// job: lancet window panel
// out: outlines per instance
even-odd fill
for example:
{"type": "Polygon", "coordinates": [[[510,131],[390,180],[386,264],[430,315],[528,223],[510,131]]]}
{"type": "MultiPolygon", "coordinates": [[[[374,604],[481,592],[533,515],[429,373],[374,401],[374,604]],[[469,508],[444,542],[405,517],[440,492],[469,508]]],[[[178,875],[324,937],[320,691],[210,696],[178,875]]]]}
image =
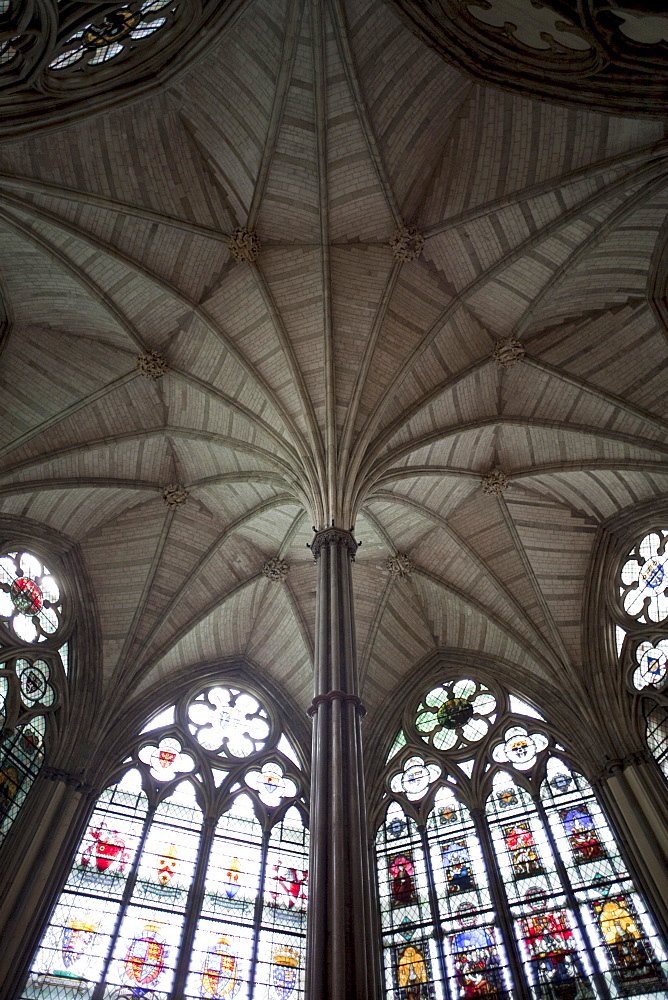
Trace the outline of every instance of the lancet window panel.
{"type": "Polygon", "coordinates": [[[668,528],[658,527],[643,535],[621,560],[614,589],[610,595],[609,606],[615,629],[616,646],[621,670],[628,690],[636,704],[637,716],[644,721],[647,747],[668,779],[668,651],[668,528]]]}
{"type": "Polygon", "coordinates": [[[495,685],[486,686],[464,679],[448,680],[405,709],[401,739],[395,740],[386,765],[383,802],[376,841],[377,869],[386,997],[399,1000],[427,997],[442,1000],[479,996],[506,998],[528,995],[538,1000],[566,997],[576,1000],[615,1000],[620,997],[665,997],[668,993],[668,963],[665,946],[631,877],[590,784],[570,766],[552,728],[535,707],[495,685]],[[485,733],[467,729],[484,694],[485,733]],[[427,720],[430,749],[425,753],[425,712],[433,711],[427,720]]]}
{"type": "Polygon", "coordinates": [[[298,1000],[303,993],[308,875],[308,832],[306,822],[305,778],[295,749],[275,718],[254,695],[230,686],[211,686],[159,713],[141,732],[119,781],[101,793],[20,995],[25,1000],[118,1000],[140,997],[161,1000],[176,996],[204,1000],[298,1000]]]}
{"type": "Polygon", "coordinates": [[[64,589],[64,582],[56,578],[42,557],[23,549],[14,549],[0,553],[0,845],[4,840],[19,813],[35,780],[47,758],[54,714],[60,708],[66,687],[69,658],[69,639],[72,629],[72,614],[64,589]]]}

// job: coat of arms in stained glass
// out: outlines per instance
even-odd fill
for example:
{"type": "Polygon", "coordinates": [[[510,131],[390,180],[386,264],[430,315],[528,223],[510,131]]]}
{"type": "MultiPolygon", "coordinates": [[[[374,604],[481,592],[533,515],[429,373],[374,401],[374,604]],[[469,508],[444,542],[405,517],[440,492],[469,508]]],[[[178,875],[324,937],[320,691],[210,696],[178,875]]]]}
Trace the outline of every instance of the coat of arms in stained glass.
{"type": "Polygon", "coordinates": [[[432,978],[427,943],[416,942],[396,948],[395,963],[396,1000],[430,1000],[433,996],[432,978]]]}
{"type": "Polygon", "coordinates": [[[89,835],[90,839],[80,859],[81,867],[97,874],[119,875],[124,872],[129,856],[125,841],[116,830],[107,828],[105,823],[101,822],[98,828],[90,830],[89,835]]]}
{"type": "Polygon", "coordinates": [[[225,893],[230,900],[236,896],[240,887],[239,883],[240,869],[239,859],[236,857],[231,860],[229,867],[225,872],[224,880],[225,886],[225,893]]]}
{"type": "Polygon", "coordinates": [[[307,897],[307,890],[308,872],[304,870],[299,870],[293,867],[282,865],[276,865],[274,873],[273,882],[276,888],[270,892],[274,905],[301,912],[305,908],[307,897]]]}
{"type": "Polygon", "coordinates": [[[98,924],[91,914],[83,914],[77,917],[73,915],[62,929],[61,944],[61,955],[65,972],[72,975],[81,975],[85,973],[85,968],[89,963],[90,950],[97,930],[98,924]]]}
{"type": "Polygon", "coordinates": [[[500,809],[508,809],[517,804],[518,799],[515,790],[511,788],[504,788],[497,792],[497,801],[500,809]]]}
{"type": "Polygon", "coordinates": [[[390,898],[393,907],[409,905],[416,902],[415,873],[413,860],[411,854],[405,853],[389,858],[389,873],[391,893],[390,898]]]}
{"type": "Polygon", "coordinates": [[[201,974],[201,995],[212,1000],[231,1000],[238,992],[242,982],[237,954],[229,937],[223,935],[217,938],[210,948],[205,957],[201,974]]]}
{"type": "Polygon", "coordinates": [[[592,818],[585,806],[581,805],[560,810],[559,814],[563,824],[576,864],[582,864],[602,858],[606,856],[606,851],[601,843],[592,818]]]}
{"type": "Polygon", "coordinates": [[[502,829],[506,846],[510,855],[514,877],[519,878],[545,873],[536,849],[533,833],[528,822],[520,822],[502,829]]]}
{"type": "Polygon", "coordinates": [[[162,887],[166,887],[172,880],[176,872],[178,858],[175,844],[169,844],[157,863],[158,881],[162,887]]]}
{"type": "Polygon", "coordinates": [[[471,861],[467,845],[466,838],[460,838],[442,845],[442,855],[445,872],[446,887],[448,895],[467,892],[477,888],[473,877],[471,861]]]}
{"type": "Polygon", "coordinates": [[[405,833],[406,827],[406,821],[397,816],[393,816],[386,824],[386,829],[388,834],[391,839],[397,839],[405,833]]]}
{"type": "Polygon", "coordinates": [[[458,821],[458,811],[453,805],[446,805],[438,808],[438,816],[439,824],[443,826],[455,825],[458,821]]]}
{"type": "Polygon", "coordinates": [[[135,990],[139,988],[142,994],[148,989],[153,989],[157,984],[164,969],[167,956],[167,945],[161,933],[157,923],[149,922],[144,925],[141,934],[132,939],[126,954],[124,962],[124,976],[128,984],[135,990]]]}
{"type": "Polygon", "coordinates": [[[667,985],[657,963],[653,958],[640,924],[630,899],[623,895],[607,897],[592,904],[612,967],[613,975],[620,991],[624,996],[663,987],[667,985]]]}
{"type": "Polygon", "coordinates": [[[286,945],[281,945],[273,950],[271,961],[271,983],[275,997],[279,1000],[288,1000],[293,994],[298,983],[298,973],[300,961],[299,952],[293,947],[286,945]]]}

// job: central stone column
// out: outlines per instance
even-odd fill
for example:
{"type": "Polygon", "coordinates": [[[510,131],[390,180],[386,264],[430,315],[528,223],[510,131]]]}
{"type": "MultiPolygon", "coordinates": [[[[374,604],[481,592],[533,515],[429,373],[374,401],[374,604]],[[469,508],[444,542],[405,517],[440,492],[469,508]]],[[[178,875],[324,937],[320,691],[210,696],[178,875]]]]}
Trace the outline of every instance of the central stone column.
{"type": "Polygon", "coordinates": [[[311,549],[317,565],[315,668],[315,695],[310,713],[313,719],[310,877],[306,1000],[376,1000],[375,954],[371,902],[371,882],[364,788],[361,719],[364,712],[358,692],[351,567],[358,547],[352,532],[333,527],[317,532],[311,549]]]}

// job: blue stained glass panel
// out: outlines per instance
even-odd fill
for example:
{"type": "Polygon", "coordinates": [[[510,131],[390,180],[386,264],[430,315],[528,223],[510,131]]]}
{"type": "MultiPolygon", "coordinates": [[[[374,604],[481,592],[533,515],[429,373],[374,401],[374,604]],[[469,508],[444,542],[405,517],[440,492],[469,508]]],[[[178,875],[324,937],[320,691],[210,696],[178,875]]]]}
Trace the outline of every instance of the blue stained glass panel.
{"type": "Polygon", "coordinates": [[[442,922],[444,951],[450,994],[456,998],[474,996],[507,997],[512,986],[506,955],[500,936],[488,886],[488,880],[481,848],[470,813],[449,788],[441,788],[436,795],[433,808],[427,820],[427,831],[430,847],[432,868],[440,918],[442,922]]]}

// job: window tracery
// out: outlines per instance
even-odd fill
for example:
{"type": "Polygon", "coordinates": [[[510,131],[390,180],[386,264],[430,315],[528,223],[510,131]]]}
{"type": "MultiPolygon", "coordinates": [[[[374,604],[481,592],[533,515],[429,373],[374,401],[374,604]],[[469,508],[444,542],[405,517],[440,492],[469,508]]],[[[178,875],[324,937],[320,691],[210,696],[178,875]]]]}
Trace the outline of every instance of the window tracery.
{"type": "Polygon", "coordinates": [[[212,28],[233,13],[236,5],[234,0],[129,0],[124,3],[83,4],[75,0],[0,0],[0,131],[9,134],[35,128],[39,124],[76,117],[93,104],[97,107],[101,98],[115,103],[156,82],[158,72],[167,73],[175,69],[175,57],[179,54],[182,66],[186,43],[189,57],[214,37],[212,28]]]}
{"type": "Polygon", "coordinates": [[[635,697],[645,721],[645,732],[648,748],[668,779],[668,529],[657,527],[642,536],[622,561],[610,607],[615,624],[617,652],[628,689],[635,697]]]}
{"type": "MultiPolygon", "coordinates": [[[[425,754],[421,728],[426,697],[406,709],[402,729],[406,740],[386,762],[385,789],[376,840],[377,872],[383,943],[385,996],[394,1000],[446,1000],[478,996],[502,998],[528,994],[538,1000],[664,996],[668,985],[668,957],[640,895],[634,885],[589,783],[571,767],[551,728],[536,709],[493,684],[488,687],[495,711],[486,713],[487,733],[473,747],[463,739],[444,751],[434,746],[425,754]],[[417,765],[425,772],[422,781],[406,785],[405,776],[417,765]]],[[[441,691],[477,690],[469,680],[456,678],[441,685],[441,691]]]]}
{"type": "Polygon", "coordinates": [[[641,2],[602,3],[597,0],[581,0],[577,3],[560,0],[456,0],[392,0],[413,31],[449,62],[462,67],[487,82],[493,81],[512,90],[604,110],[623,113],[659,115],[665,95],[666,56],[665,45],[668,35],[668,21],[663,7],[641,2]]]}
{"type": "Polygon", "coordinates": [[[68,639],[71,628],[71,617],[66,596],[61,592],[62,588],[41,557],[21,548],[0,554],[0,844],[3,841],[16,818],[45,760],[48,720],[60,705],[67,680],[68,660],[68,639]]]}
{"type": "Polygon", "coordinates": [[[174,24],[179,14],[179,7],[184,5],[178,0],[146,0],[140,3],[132,3],[90,19],[89,14],[88,22],[63,39],[54,58],[47,64],[51,71],[62,71],[79,64],[78,68],[102,64],[123,55],[128,57],[138,45],[158,31],[174,24]]]}
{"type": "Polygon", "coordinates": [[[306,826],[305,782],[297,753],[274,716],[250,693],[227,685],[211,686],[185,697],[150,720],[139,735],[121,777],[100,795],[66,882],[32,964],[31,973],[21,995],[27,1000],[146,997],[159,1000],[172,994],[202,1000],[231,1000],[236,997],[269,1000],[298,1000],[303,990],[308,872],[308,832],[306,826]]]}

